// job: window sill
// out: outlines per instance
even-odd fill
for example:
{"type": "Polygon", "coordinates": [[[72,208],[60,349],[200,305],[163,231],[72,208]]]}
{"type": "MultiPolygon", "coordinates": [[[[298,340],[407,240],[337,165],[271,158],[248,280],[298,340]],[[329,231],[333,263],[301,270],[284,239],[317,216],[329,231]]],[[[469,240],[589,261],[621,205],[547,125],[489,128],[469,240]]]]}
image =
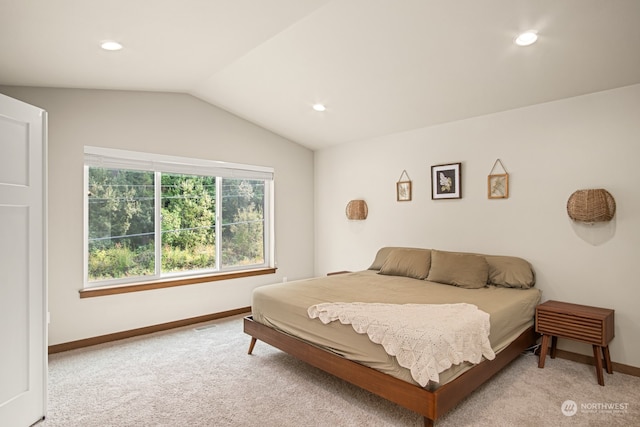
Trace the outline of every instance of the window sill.
{"type": "Polygon", "coordinates": [[[80,298],[87,298],[104,296],[166,288],[224,280],[271,274],[276,273],[276,268],[263,268],[257,269],[220,273],[193,277],[160,280],[151,282],[105,287],[83,289],[79,291],[80,298]]]}

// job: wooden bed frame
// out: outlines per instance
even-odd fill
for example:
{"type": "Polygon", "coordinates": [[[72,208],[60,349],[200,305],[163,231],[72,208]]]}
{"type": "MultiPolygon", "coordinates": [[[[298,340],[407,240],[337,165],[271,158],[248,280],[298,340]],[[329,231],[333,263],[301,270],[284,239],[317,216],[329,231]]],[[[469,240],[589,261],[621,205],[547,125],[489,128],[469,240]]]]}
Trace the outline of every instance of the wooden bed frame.
{"type": "Polygon", "coordinates": [[[244,318],[244,332],[252,337],[247,354],[252,354],[257,339],[267,343],[311,365],[424,416],[424,427],[432,427],[437,419],[443,415],[477,388],[506,366],[525,350],[536,343],[537,336],[532,325],[506,348],[496,355],[494,360],[486,360],[449,382],[432,391],[401,380],[335,354],[255,321],[251,315],[244,318]]]}

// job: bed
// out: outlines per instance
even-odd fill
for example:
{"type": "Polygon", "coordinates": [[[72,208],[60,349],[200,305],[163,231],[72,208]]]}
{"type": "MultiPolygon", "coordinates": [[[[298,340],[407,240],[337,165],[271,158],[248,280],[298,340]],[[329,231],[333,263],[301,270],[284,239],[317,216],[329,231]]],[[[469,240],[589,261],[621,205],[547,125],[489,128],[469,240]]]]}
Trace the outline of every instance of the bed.
{"type": "Polygon", "coordinates": [[[252,301],[252,314],[244,319],[244,331],[251,336],[249,355],[253,352],[257,340],[263,341],[319,368],[422,415],[426,426],[432,426],[436,420],[528,348],[535,344],[537,338],[533,330],[535,306],[540,303],[541,293],[535,286],[535,274],[529,263],[521,258],[506,256],[494,256],[416,248],[384,247],[379,250],[369,269],[259,287],[254,290],[252,301]],[[389,354],[382,345],[374,343],[366,333],[356,333],[353,325],[335,321],[326,323],[310,316],[312,307],[323,307],[335,303],[427,307],[438,308],[447,305],[470,305],[490,317],[490,332],[488,340],[495,355],[491,360],[484,358],[477,363],[465,362],[456,364],[439,373],[438,381],[421,382],[413,375],[413,370],[401,365],[396,357],[389,354]]]}

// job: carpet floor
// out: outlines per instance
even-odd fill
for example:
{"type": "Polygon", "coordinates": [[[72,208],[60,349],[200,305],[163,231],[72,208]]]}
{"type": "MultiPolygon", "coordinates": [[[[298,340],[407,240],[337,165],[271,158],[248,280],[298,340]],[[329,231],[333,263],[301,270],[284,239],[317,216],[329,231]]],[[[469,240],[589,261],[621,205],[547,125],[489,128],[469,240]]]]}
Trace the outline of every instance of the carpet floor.
{"type": "MultiPolygon", "coordinates": [[[[247,354],[250,338],[242,332],[242,316],[235,317],[51,355],[49,359],[49,396],[47,418],[36,426],[43,427],[169,426],[173,427],[222,426],[423,426],[421,416],[360,389],[308,365],[262,342],[258,342],[251,356],[247,354]]],[[[524,354],[435,423],[438,427],[483,426],[640,426],[640,378],[618,373],[605,374],[605,387],[597,385],[594,367],[561,359],[547,359],[544,369],[537,369],[537,356],[524,354]]]]}

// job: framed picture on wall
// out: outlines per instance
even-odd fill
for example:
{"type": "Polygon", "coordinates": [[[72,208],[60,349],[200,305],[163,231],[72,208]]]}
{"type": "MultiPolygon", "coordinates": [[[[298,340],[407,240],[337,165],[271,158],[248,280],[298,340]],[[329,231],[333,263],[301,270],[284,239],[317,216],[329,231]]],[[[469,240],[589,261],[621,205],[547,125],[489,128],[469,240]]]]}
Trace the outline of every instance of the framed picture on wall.
{"type": "Polygon", "coordinates": [[[412,201],[412,192],[411,181],[400,181],[396,183],[397,189],[397,201],[412,201]]]}
{"type": "Polygon", "coordinates": [[[508,174],[504,174],[488,175],[488,199],[495,199],[508,198],[509,194],[508,183],[508,174]]]}
{"type": "Polygon", "coordinates": [[[431,177],[432,199],[458,199],[462,197],[461,188],[461,163],[451,163],[431,166],[431,177]]]}

